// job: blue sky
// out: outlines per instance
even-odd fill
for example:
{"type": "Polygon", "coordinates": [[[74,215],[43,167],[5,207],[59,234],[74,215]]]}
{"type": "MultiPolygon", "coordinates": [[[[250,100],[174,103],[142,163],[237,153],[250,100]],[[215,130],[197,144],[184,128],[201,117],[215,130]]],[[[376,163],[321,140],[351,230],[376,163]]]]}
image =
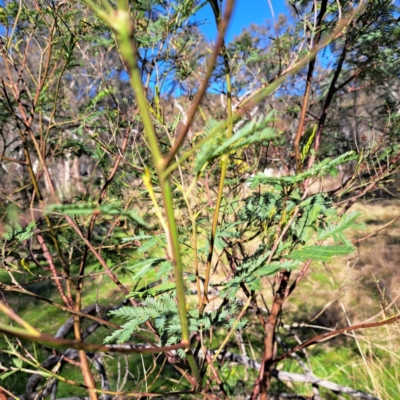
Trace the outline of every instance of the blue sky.
{"type": "MultiPolygon", "coordinates": [[[[251,23],[261,24],[268,20],[272,21],[271,13],[268,0],[236,0],[234,11],[226,37],[226,41],[229,42],[237,35],[239,35],[244,27],[248,27],[251,23]]],[[[215,40],[217,33],[214,17],[211,6],[207,3],[196,15],[196,20],[205,22],[200,28],[204,32],[208,39],[215,40]]],[[[269,0],[272,6],[276,17],[281,13],[288,14],[288,7],[285,0],[269,0]]],[[[4,1],[0,0],[0,6],[4,6],[4,1]]]]}
{"type": "MultiPolygon", "coordinates": [[[[262,24],[267,20],[272,21],[272,17],[268,0],[236,0],[233,15],[226,36],[226,41],[229,42],[236,36],[240,34],[243,28],[247,27],[253,23],[262,24]]],[[[200,27],[201,29],[209,39],[215,40],[217,33],[214,17],[211,6],[208,4],[196,14],[196,20],[200,21],[204,20],[204,24],[200,27]]],[[[284,14],[288,14],[288,6],[284,0],[269,0],[274,10],[275,17],[282,13],[284,14]]]]}

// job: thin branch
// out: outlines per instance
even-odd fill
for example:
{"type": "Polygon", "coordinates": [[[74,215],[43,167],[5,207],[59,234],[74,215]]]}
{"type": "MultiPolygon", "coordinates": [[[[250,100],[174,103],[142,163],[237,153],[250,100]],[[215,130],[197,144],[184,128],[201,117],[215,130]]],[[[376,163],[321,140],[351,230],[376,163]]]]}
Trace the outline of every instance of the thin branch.
{"type": "MultiPolygon", "coordinates": [[[[208,86],[208,82],[213,72],[216,61],[224,42],[224,36],[228,26],[232,13],[234,4],[234,0],[227,1],[227,3],[222,21],[219,25],[216,43],[208,64],[206,74],[191,106],[189,115],[187,117],[187,122],[182,128],[175,140],[174,145],[164,159],[165,165],[168,166],[175,156],[184,141],[197,112],[197,109],[205,93],[208,86]]],[[[210,2],[214,9],[213,2],[210,2]]]]}
{"type": "Polygon", "coordinates": [[[389,226],[396,222],[400,217],[400,215],[399,215],[388,222],[378,229],[371,233],[361,238],[353,240],[352,243],[358,243],[367,239],[373,236],[374,236],[381,231],[385,229],[389,226]]]}
{"type": "MultiPolygon", "coordinates": [[[[295,156],[296,160],[297,172],[301,172],[301,164],[302,162],[300,152],[300,141],[304,131],[306,124],[306,115],[308,110],[309,104],[309,95],[310,97],[312,79],[316,61],[317,55],[316,53],[314,57],[310,59],[309,66],[307,74],[305,92],[303,96],[303,100],[298,127],[294,143],[295,156]]],[[[315,44],[317,47],[321,39],[322,27],[322,23],[324,19],[325,13],[327,9],[328,0],[323,0],[320,7],[320,12],[318,16],[316,29],[317,29],[315,40],[315,44]]]]}
{"type": "Polygon", "coordinates": [[[286,358],[293,353],[303,349],[311,345],[316,343],[320,343],[346,332],[352,331],[360,329],[364,329],[382,326],[392,324],[400,321],[400,314],[382,321],[371,323],[363,323],[357,324],[339,329],[326,333],[318,335],[308,340],[303,343],[296,346],[276,359],[274,360],[274,364],[286,358]]]}
{"type": "MultiPolygon", "coordinates": [[[[378,400],[380,399],[374,396],[350,387],[340,385],[317,377],[311,373],[302,374],[273,369],[272,370],[272,376],[279,380],[289,382],[299,382],[311,384],[328,389],[336,393],[341,393],[349,395],[353,397],[368,400],[378,400]]],[[[258,370],[261,368],[261,364],[254,360],[246,356],[241,355],[229,352],[219,355],[218,359],[225,362],[236,363],[252,369],[258,370]]],[[[208,352],[213,355],[212,351],[208,352]]]]}

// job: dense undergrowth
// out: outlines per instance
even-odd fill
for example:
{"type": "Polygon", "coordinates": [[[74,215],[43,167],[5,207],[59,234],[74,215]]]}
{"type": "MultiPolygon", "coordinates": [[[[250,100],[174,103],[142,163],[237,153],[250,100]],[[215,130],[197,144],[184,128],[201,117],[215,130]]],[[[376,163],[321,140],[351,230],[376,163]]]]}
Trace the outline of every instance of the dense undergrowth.
{"type": "MultiPolygon", "coordinates": [[[[327,263],[315,263],[303,282],[301,294],[284,309],[282,318],[285,322],[277,331],[288,347],[295,345],[311,336],[359,321],[363,321],[378,313],[387,317],[397,314],[398,285],[396,279],[396,256],[399,244],[400,222],[392,224],[390,231],[385,230],[355,245],[357,249],[355,254],[327,263]]],[[[399,358],[397,349],[400,338],[397,325],[386,328],[377,328],[335,338],[323,344],[313,346],[297,356],[318,377],[342,385],[375,392],[381,399],[395,399],[399,390],[398,379],[399,358]]],[[[114,356],[105,359],[110,380],[122,382],[126,379],[125,390],[145,390],[144,375],[151,391],[166,390],[172,385],[176,391],[188,388],[187,383],[179,379],[171,367],[162,379],[157,375],[165,359],[161,356],[151,360],[134,357],[114,356]],[[144,370],[153,372],[145,375],[144,370]]],[[[40,326],[43,331],[55,334],[65,321],[65,313],[23,295],[8,296],[9,302],[22,318],[35,326],[40,326]]],[[[391,220],[399,205],[397,199],[383,200],[378,199],[355,204],[354,208],[361,211],[363,216],[360,221],[365,223],[366,228],[349,235],[352,242],[373,233],[378,228],[391,220]]],[[[107,276],[99,273],[99,263],[93,263],[88,269],[88,273],[99,274],[92,277],[83,297],[84,304],[99,304],[102,313],[109,304],[117,304],[124,299],[107,276]]],[[[251,390],[251,378],[255,378],[257,371],[233,362],[220,370],[225,390],[231,397],[240,398],[251,390]]],[[[258,329],[253,316],[249,313],[246,317],[251,327],[246,335],[233,337],[227,350],[238,352],[244,349],[253,360],[259,358],[263,332],[258,329]]],[[[21,281],[27,289],[55,301],[60,301],[57,291],[49,280],[25,286],[28,282],[36,280],[26,271],[21,281]]],[[[289,384],[276,382],[272,387],[271,392],[292,391],[300,395],[311,396],[313,386],[299,382],[289,384]]],[[[14,388],[15,392],[23,392],[30,374],[17,372],[3,380],[5,387],[14,388]]],[[[85,390],[60,382],[58,392],[60,398],[83,395],[85,390]]],[[[122,282],[135,292],[146,286],[144,282],[133,281],[131,275],[120,266],[122,282]]],[[[304,370],[298,360],[289,358],[280,365],[281,370],[302,374],[304,370]]],[[[94,343],[101,341],[110,333],[104,328],[94,334],[90,341],[94,343]]],[[[65,370],[65,377],[73,381],[80,380],[80,373],[73,368],[65,370]]],[[[331,391],[322,388],[319,395],[325,399],[337,398],[331,391]]],[[[2,270],[0,282],[11,284],[10,276],[2,270]]],[[[37,345],[36,351],[44,357],[48,352],[37,345]]],[[[215,344],[219,343],[221,333],[215,332],[215,344]]],[[[132,257],[137,257],[136,249],[128,249],[132,257]]],[[[150,251],[149,257],[157,257],[160,253],[150,251]]],[[[12,363],[11,358],[3,358],[3,363],[12,363]]],[[[267,299],[270,291],[264,291],[264,295],[267,299]]],[[[123,321],[116,318],[115,323],[119,324],[123,321]]],[[[195,302],[193,295],[188,303],[195,302]]],[[[30,272],[37,273],[34,266],[30,272]]]]}
{"type": "Polygon", "coordinates": [[[273,24],[247,28],[229,44],[223,39],[236,1],[159,0],[42,2],[10,0],[1,4],[0,121],[1,165],[0,276],[0,394],[25,400],[87,396],[92,400],[133,397],[210,398],[339,398],[394,399],[398,391],[398,340],[397,280],[399,227],[396,175],[400,167],[398,75],[399,9],[392,1],[289,1],[288,8],[293,14],[273,19],[273,24]],[[219,35],[212,43],[202,35],[197,13],[208,6],[219,35]],[[379,204],[380,192],[391,193],[392,199],[379,204]]]}

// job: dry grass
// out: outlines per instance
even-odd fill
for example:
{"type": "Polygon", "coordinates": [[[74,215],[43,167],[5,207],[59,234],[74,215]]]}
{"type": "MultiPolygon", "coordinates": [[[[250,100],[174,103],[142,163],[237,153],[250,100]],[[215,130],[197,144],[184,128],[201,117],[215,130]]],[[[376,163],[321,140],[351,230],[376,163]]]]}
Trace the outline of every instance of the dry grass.
{"type": "MultiPolygon", "coordinates": [[[[356,252],[349,256],[339,259],[335,259],[330,263],[313,263],[308,274],[297,290],[297,297],[300,303],[307,302],[309,310],[321,308],[329,308],[328,304],[342,302],[347,310],[357,308],[356,312],[351,314],[353,318],[361,319],[370,317],[381,310],[383,306],[393,302],[393,306],[400,303],[400,276],[398,272],[400,261],[400,218],[387,228],[368,238],[359,242],[355,242],[356,252]],[[395,300],[399,295],[399,301],[395,300]]],[[[377,230],[396,216],[400,214],[400,201],[396,200],[355,204],[353,209],[362,212],[361,220],[365,225],[365,229],[350,232],[350,238],[354,241],[361,239],[377,230]]]]}
{"type": "MultiPolygon", "coordinates": [[[[340,259],[335,259],[329,264],[314,263],[303,281],[286,306],[284,319],[332,329],[366,321],[377,322],[399,314],[400,298],[400,274],[398,273],[400,264],[400,218],[390,226],[370,237],[355,244],[357,250],[353,255],[340,259]]],[[[347,335],[347,339],[343,336],[325,344],[321,344],[326,350],[333,344],[339,353],[341,347],[354,349],[359,356],[359,362],[352,375],[356,387],[373,392],[383,399],[399,399],[400,388],[398,372],[400,364],[400,328],[397,323],[388,326],[359,330],[347,335]]],[[[375,232],[394,218],[400,214],[400,199],[357,203],[354,208],[362,213],[361,222],[365,223],[366,229],[350,232],[351,240],[361,239],[375,232]]],[[[302,339],[311,337],[309,330],[302,339]]],[[[315,334],[323,333],[323,331],[316,329],[315,334]]]]}

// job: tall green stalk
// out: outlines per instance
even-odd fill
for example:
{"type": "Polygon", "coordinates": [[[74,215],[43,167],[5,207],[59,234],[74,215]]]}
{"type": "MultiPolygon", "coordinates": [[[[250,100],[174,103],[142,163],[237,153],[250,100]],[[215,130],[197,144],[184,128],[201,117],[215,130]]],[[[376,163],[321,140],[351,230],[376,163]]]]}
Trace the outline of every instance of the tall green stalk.
{"type": "Polygon", "coordinates": [[[200,388],[200,373],[194,357],[191,353],[190,348],[189,324],[187,316],[185,295],[184,290],[183,267],[179,246],[178,233],[173,207],[173,203],[170,185],[168,177],[165,173],[166,163],[159,147],[158,140],[152,123],[147,101],[145,95],[136,58],[137,51],[134,39],[134,28],[126,2],[122,1],[118,3],[119,8],[111,16],[101,10],[89,0],[84,0],[89,7],[114,30],[120,54],[129,72],[131,85],[135,93],[140,114],[151,152],[155,168],[159,179],[168,228],[167,235],[170,255],[174,269],[174,273],[182,336],[182,343],[186,345],[188,361],[196,382],[195,387],[200,388]]]}
{"type": "MultiPolygon", "coordinates": [[[[214,248],[215,239],[218,225],[220,211],[228,166],[229,154],[224,154],[221,159],[221,172],[216,203],[213,218],[208,254],[204,287],[202,311],[204,311],[205,306],[208,302],[208,298],[207,296],[211,270],[211,265],[214,248]]],[[[225,75],[227,90],[227,112],[228,116],[227,137],[230,138],[233,132],[233,112],[232,107],[231,84],[229,61],[225,44],[223,43],[221,50],[224,59],[225,75]]],[[[221,18],[220,10],[217,3],[213,1],[210,2],[214,12],[217,25],[219,26],[221,18]]],[[[229,1],[233,4],[234,0],[229,1]]]]}

